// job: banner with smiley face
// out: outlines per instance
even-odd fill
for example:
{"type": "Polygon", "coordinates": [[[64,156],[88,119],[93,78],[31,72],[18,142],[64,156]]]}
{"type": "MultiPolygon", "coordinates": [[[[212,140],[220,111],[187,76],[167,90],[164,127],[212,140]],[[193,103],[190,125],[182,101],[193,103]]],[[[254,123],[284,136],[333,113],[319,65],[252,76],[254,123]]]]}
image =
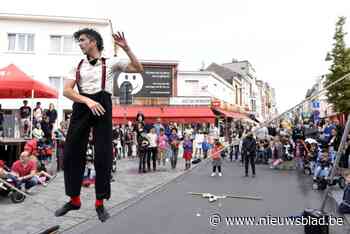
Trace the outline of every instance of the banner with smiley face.
{"type": "Polygon", "coordinates": [[[129,73],[119,72],[115,73],[114,80],[114,96],[120,96],[121,88],[125,82],[129,82],[131,85],[131,95],[138,97],[168,97],[172,96],[172,85],[173,77],[172,68],[149,67],[145,66],[143,73],[129,73]]]}

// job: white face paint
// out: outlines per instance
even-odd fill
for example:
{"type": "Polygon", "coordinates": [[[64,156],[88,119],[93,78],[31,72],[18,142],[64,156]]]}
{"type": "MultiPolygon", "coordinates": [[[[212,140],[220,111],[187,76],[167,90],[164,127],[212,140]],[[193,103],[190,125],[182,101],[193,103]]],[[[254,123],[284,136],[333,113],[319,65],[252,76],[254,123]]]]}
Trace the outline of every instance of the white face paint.
{"type": "Polygon", "coordinates": [[[141,74],[139,73],[120,73],[117,79],[118,88],[120,89],[122,84],[125,82],[130,82],[132,86],[132,91],[131,93],[132,95],[136,94],[141,91],[143,84],[143,78],[141,74]]]}

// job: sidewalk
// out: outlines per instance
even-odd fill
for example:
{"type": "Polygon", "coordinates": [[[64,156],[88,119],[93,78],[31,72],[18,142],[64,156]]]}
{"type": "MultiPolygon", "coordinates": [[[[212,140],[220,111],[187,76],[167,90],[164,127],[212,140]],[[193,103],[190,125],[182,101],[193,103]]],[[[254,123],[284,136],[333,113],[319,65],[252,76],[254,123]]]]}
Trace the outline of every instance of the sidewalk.
{"type": "MultiPolygon", "coordinates": [[[[0,222],[0,233],[29,234],[35,233],[55,225],[60,225],[60,231],[68,230],[81,223],[91,220],[97,221],[96,213],[94,207],[95,196],[94,193],[94,188],[82,188],[82,192],[81,196],[82,202],[81,210],[72,212],[62,217],[58,218],[54,216],[54,211],[65,203],[69,199],[65,196],[64,189],[63,173],[58,173],[57,178],[46,187],[40,187],[38,191],[33,196],[34,200],[28,196],[23,203],[18,204],[14,204],[7,198],[0,198],[0,207],[1,211],[0,222]],[[36,201],[41,203],[40,205],[36,201]]],[[[132,160],[124,159],[118,161],[118,169],[115,175],[116,181],[112,183],[112,198],[104,204],[108,210],[116,207],[132,198],[136,197],[153,188],[172,180],[173,179],[184,173],[184,160],[179,157],[178,162],[177,169],[173,170],[170,167],[170,162],[167,162],[166,166],[159,166],[156,172],[152,172],[144,174],[138,174],[138,160],[132,160]]]]}

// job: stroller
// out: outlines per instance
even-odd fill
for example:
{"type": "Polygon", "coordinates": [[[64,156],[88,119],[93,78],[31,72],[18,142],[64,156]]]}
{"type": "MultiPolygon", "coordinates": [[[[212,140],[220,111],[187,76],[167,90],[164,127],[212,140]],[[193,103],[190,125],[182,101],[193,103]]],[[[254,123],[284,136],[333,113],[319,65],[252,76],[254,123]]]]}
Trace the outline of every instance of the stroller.
{"type": "Polygon", "coordinates": [[[342,176],[341,172],[338,167],[334,167],[334,170],[336,170],[335,176],[334,176],[332,184],[329,180],[327,185],[332,186],[339,184],[337,185],[342,189],[344,189],[346,185],[346,181],[344,177],[342,176]]]}
{"type": "MultiPolygon", "coordinates": [[[[327,173],[323,173],[321,172],[319,176],[318,175],[314,181],[314,183],[313,188],[319,190],[324,190],[328,187],[326,186],[333,186],[338,184],[338,186],[342,189],[344,189],[346,185],[346,183],[345,179],[341,174],[338,168],[332,165],[329,167],[329,171],[327,175],[327,173]],[[329,177],[331,170],[336,170],[336,173],[331,184],[329,177]]],[[[324,169],[323,167],[322,170],[324,169]]]]}
{"type": "MultiPolygon", "coordinates": [[[[15,184],[13,180],[10,178],[6,176],[2,180],[0,177],[0,196],[7,197],[9,197],[13,203],[20,203],[24,201],[25,200],[25,196],[14,189],[15,188],[15,184]]],[[[2,162],[1,161],[1,166],[7,174],[8,173],[10,172],[10,169],[2,162]]]]}
{"type": "Polygon", "coordinates": [[[314,161],[307,159],[304,160],[303,169],[303,173],[306,175],[312,175],[314,172],[316,164],[314,161]]]}

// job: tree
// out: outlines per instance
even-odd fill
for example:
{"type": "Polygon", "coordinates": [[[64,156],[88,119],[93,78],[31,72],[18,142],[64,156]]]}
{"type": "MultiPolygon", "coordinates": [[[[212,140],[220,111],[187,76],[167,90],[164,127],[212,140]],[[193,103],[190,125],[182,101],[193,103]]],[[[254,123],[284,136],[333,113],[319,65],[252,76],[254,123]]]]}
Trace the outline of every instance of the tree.
{"type": "MultiPolygon", "coordinates": [[[[346,19],[345,17],[339,17],[336,26],[335,34],[333,38],[335,40],[332,51],[327,54],[326,61],[330,61],[331,65],[329,69],[330,72],[327,74],[326,79],[325,86],[339,79],[350,72],[350,48],[346,48],[346,46],[344,38],[347,33],[343,31],[343,27],[345,23],[346,19]]],[[[327,94],[328,102],[334,105],[334,111],[341,113],[346,112],[350,112],[350,78],[344,80],[329,88],[328,87],[327,94]]]]}

